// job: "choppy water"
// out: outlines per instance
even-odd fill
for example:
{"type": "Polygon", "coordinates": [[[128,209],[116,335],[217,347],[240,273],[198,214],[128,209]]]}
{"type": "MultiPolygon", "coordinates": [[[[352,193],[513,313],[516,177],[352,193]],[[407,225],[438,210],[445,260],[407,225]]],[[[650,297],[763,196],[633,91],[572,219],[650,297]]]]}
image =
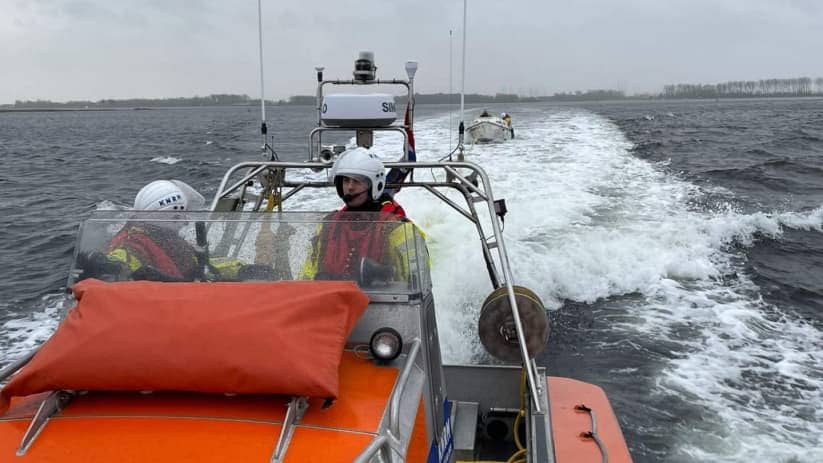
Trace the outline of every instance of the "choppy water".
{"type": "MultiPolygon", "coordinates": [[[[576,106],[517,105],[490,109],[512,113],[518,137],[507,144],[472,147],[469,158],[488,169],[496,195],[508,201],[505,235],[518,283],[536,290],[552,313],[550,345],[538,360],[555,375],[575,377],[602,385],[613,401],[635,462],[823,461],[823,274],[823,100],[753,101],[623,103],[576,106]]],[[[233,163],[257,157],[257,111],[244,107],[149,111],[0,114],[0,349],[0,366],[44,339],[54,329],[77,225],[91,210],[129,205],[136,190],[156,178],[181,178],[210,196],[223,172],[233,163]]],[[[398,197],[408,212],[429,233],[442,346],[447,361],[462,362],[487,358],[475,337],[478,306],[490,290],[471,226],[423,193],[405,189],[398,197]]],[[[271,127],[281,159],[304,159],[307,135],[315,119],[310,107],[292,107],[274,109],[271,127]]],[[[418,106],[416,135],[420,159],[437,159],[448,153],[450,117],[447,106],[418,106]]],[[[389,143],[378,137],[378,150],[389,143]]],[[[318,202],[334,208],[333,199],[318,202]]]]}

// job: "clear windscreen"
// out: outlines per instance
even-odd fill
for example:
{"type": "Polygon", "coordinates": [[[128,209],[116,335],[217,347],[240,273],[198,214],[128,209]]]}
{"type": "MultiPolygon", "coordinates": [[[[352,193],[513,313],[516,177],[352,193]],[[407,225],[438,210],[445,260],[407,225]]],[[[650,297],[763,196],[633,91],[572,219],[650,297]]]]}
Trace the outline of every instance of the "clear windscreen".
{"type": "Polygon", "coordinates": [[[68,283],[69,287],[82,279],[95,278],[107,281],[147,280],[172,282],[201,281],[352,280],[364,290],[397,294],[416,294],[431,287],[428,269],[429,258],[422,233],[412,222],[384,213],[345,213],[175,212],[97,211],[81,225],[68,283]]]}

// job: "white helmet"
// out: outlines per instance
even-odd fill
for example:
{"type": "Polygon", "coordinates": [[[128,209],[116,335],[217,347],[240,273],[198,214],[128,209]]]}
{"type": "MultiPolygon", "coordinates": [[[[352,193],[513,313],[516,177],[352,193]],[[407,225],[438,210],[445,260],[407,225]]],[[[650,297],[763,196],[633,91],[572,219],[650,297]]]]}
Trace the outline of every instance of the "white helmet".
{"type": "Polygon", "coordinates": [[[508,116],[509,115],[505,112],[504,111],[501,115],[501,118],[504,118],[508,116]]]}
{"type": "Polygon", "coordinates": [[[176,180],[157,180],[148,184],[141,189],[136,196],[134,202],[134,209],[139,210],[157,211],[176,210],[201,210],[205,205],[205,198],[190,186],[182,181],[176,180]]]}
{"type": "Polygon", "coordinates": [[[357,147],[345,151],[339,155],[332,169],[332,173],[338,194],[341,198],[343,197],[342,182],[342,177],[352,177],[364,180],[369,184],[370,188],[371,200],[377,200],[382,194],[385,187],[386,176],[384,164],[376,155],[361,147],[357,147]]]}

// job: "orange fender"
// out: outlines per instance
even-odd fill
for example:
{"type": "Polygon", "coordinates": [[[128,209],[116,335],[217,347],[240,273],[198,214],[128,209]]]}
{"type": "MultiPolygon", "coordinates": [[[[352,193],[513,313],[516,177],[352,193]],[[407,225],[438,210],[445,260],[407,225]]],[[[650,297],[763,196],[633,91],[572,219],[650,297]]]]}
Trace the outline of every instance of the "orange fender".
{"type": "Polygon", "coordinates": [[[596,418],[598,436],[608,455],[608,461],[612,463],[631,462],[632,459],[618,422],[605,393],[600,387],[587,383],[567,378],[547,377],[555,455],[558,463],[572,462],[577,463],[601,463],[604,459],[595,440],[584,435],[592,431],[592,423],[590,413],[574,408],[580,405],[584,405],[592,410],[596,418]]]}

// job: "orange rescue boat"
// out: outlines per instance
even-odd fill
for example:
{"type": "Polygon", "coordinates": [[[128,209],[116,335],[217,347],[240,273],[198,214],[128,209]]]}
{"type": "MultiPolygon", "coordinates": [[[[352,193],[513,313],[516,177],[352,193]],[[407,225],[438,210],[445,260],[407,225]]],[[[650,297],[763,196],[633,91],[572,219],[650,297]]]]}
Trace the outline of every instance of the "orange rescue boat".
{"type": "Polygon", "coordinates": [[[318,72],[318,127],[310,134],[309,162],[258,161],[236,164],[224,175],[208,212],[164,213],[97,211],[81,225],[68,285],[77,301],[48,342],[0,372],[0,461],[9,462],[335,462],[443,462],[484,461],[544,463],[627,462],[632,460],[609,401],[601,388],[571,379],[552,377],[533,360],[547,342],[548,321],[538,295],[514,284],[502,232],[505,203],[493,196],[488,175],[479,165],[465,161],[410,162],[416,62],[407,64],[408,79],[379,80],[374,76],[373,55],[365,54],[356,63],[355,79],[328,81],[318,72]],[[379,272],[365,263],[351,281],[296,281],[319,227],[330,225],[326,212],[288,210],[287,204],[306,204],[300,196],[315,188],[335,189],[327,170],[338,150],[319,144],[323,131],[355,131],[358,144],[369,146],[378,130],[403,134],[400,161],[386,163],[390,189],[420,188],[474,224],[492,289],[479,311],[480,342],[502,365],[446,365],[442,363],[430,268],[431,262],[422,232],[410,222],[389,223],[379,214],[357,217],[357,226],[378,233],[404,234],[395,250],[403,271],[379,272]],[[201,272],[194,282],[131,281],[150,278],[106,261],[107,244],[124,225],[136,221],[174,228],[195,250],[201,272]],[[382,105],[383,94],[354,98],[323,98],[324,85],[400,85],[408,88],[407,120],[394,123],[394,104],[382,105]],[[217,270],[212,262],[233,262],[231,275],[217,270]],[[274,237],[266,257],[257,237],[274,237]]]}

